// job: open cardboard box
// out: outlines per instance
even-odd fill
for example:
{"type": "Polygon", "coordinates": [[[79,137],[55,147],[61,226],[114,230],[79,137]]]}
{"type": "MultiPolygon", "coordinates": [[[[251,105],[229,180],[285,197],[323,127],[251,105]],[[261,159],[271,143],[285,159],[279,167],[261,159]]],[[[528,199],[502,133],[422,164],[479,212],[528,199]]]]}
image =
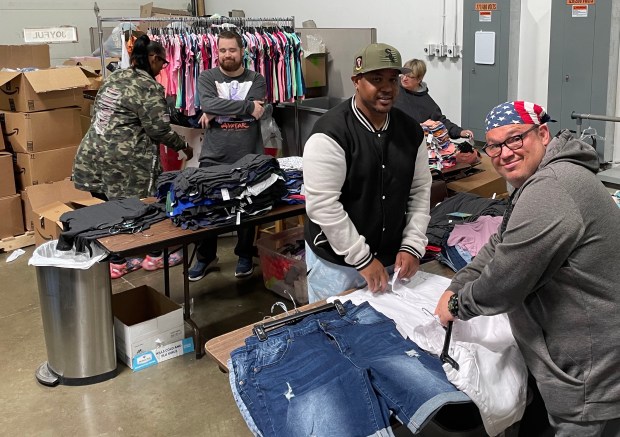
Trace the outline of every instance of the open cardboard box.
{"type": "Polygon", "coordinates": [[[112,295],[112,307],[114,318],[114,324],[116,347],[119,358],[135,371],[154,365],[161,361],[193,351],[193,339],[184,339],[184,324],[182,307],[151,287],[144,285],[112,295]]]}
{"type": "Polygon", "coordinates": [[[46,241],[57,239],[61,231],[60,216],[64,213],[79,208],[104,202],[94,197],[88,192],[77,190],[69,179],[57,182],[30,186],[21,192],[22,201],[24,205],[26,228],[35,231],[35,242],[37,246],[46,241]]]}
{"type": "Polygon", "coordinates": [[[54,109],[71,106],[79,106],[82,101],[82,91],[91,84],[80,67],[60,67],[27,72],[11,71],[0,71],[0,109],[15,112],[30,112],[54,109]]]}

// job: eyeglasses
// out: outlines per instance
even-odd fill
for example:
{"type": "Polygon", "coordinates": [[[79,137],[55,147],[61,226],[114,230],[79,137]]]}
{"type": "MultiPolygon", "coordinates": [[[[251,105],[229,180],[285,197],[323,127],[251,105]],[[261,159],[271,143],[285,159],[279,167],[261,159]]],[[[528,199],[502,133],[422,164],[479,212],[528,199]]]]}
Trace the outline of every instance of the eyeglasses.
{"type": "Polygon", "coordinates": [[[534,125],[529,129],[518,135],[507,138],[504,142],[496,144],[485,144],[482,149],[488,156],[492,158],[497,157],[502,154],[502,147],[506,146],[509,149],[513,151],[520,149],[523,145],[523,140],[524,136],[535,129],[537,129],[540,125],[534,125]]]}
{"type": "Polygon", "coordinates": [[[416,80],[417,78],[417,77],[410,74],[401,74],[401,78],[406,78],[412,80],[416,80]]]}
{"type": "Polygon", "coordinates": [[[161,56],[157,55],[153,55],[156,59],[160,60],[163,64],[163,67],[165,67],[170,63],[166,59],[161,56]]]}

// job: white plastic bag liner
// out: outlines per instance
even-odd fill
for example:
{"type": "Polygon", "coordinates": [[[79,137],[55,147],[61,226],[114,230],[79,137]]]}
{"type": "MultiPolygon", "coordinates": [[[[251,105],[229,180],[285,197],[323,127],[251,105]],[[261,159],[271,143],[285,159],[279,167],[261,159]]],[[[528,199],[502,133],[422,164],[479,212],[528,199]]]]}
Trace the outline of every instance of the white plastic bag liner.
{"type": "Polygon", "coordinates": [[[91,250],[92,254],[88,252],[76,252],[74,248],[69,251],[60,251],[56,250],[57,240],[52,240],[41,245],[35,249],[32,256],[27,264],[35,266],[43,266],[56,267],[86,270],[107,256],[108,252],[97,244],[91,244],[91,250]]]}

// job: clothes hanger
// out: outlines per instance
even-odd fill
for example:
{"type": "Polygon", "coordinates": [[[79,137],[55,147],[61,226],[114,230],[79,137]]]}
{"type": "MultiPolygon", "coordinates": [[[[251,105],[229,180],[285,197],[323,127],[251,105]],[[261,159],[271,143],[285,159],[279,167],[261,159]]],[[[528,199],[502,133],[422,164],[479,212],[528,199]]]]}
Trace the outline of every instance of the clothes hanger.
{"type": "Polygon", "coordinates": [[[333,303],[328,303],[315,308],[284,317],[280,319],[264,323],[260,323],[253,326],[253,333],[258,337],[260,341],[265,341],[268,337],[267,332],[287,324],[291,324],[304,318],[310,315],[334,309],[335,308],[341,317],[345,315],[346,311],[340,300],[336,299],[333,303]]]}

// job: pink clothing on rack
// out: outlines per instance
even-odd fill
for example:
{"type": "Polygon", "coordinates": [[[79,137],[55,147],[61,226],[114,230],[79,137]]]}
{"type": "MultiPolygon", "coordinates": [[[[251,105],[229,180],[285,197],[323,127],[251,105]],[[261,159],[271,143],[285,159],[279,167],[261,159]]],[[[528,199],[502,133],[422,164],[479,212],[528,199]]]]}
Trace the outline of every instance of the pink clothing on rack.
{"type": "Polygon", "coordinates": [[[185,100],[184,104],[185,108],[185,114],[191,116],[196,115],[194,99],[195,101],[195,90],[196,82],[194,76],[194,60],[195,62],[194,54],[192,50],[192,36],[187,34],[184,36],[185,40],[185,52],[186,56],[185,61],[185,100]]]}

